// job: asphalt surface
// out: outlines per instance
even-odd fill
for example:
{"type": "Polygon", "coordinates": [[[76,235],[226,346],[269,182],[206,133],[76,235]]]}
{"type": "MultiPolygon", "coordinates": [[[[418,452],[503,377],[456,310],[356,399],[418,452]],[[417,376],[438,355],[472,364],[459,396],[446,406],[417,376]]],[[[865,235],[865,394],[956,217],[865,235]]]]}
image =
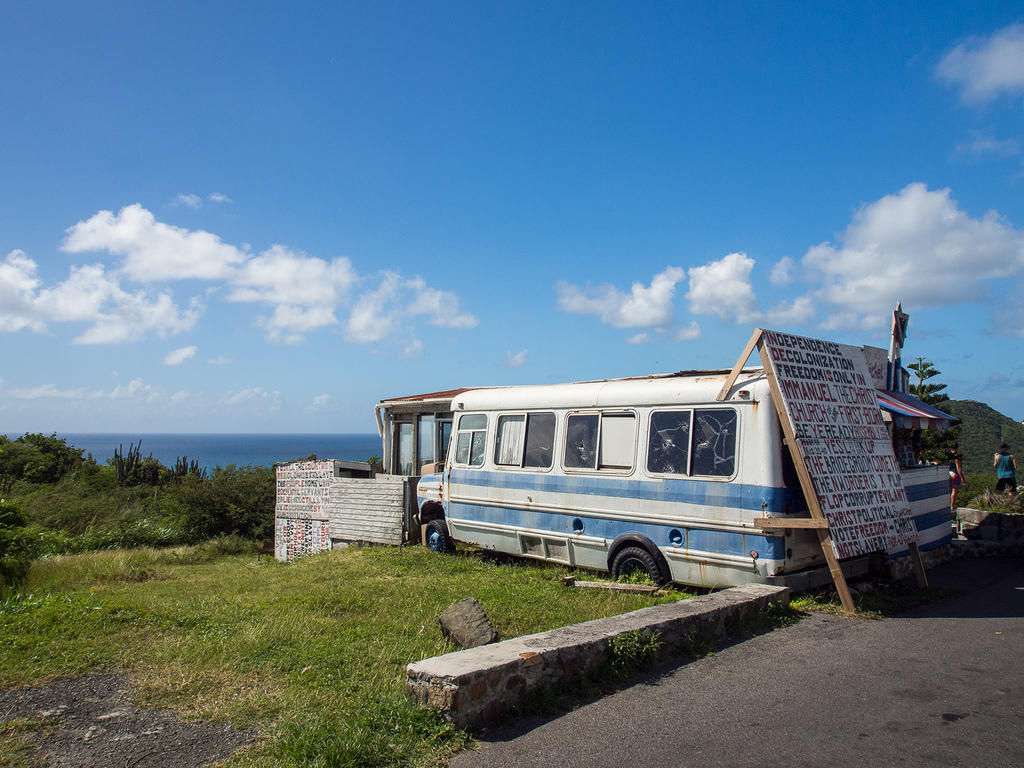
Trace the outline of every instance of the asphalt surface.
{"type": "Polygon", "coordinates": [[[928,572],[932,585],[957,589],[956,595],[897,617],[880,620],[851,619],[815,614],[792,626],[742,642],[551,720],[523,720],[481,735],[478,749],[455,756],[452,768],[489,768],[581,766],[784,766],[794,768],[826,766],[1024,766],[1024,559],[990,559],[950,562],[928,572]]]}

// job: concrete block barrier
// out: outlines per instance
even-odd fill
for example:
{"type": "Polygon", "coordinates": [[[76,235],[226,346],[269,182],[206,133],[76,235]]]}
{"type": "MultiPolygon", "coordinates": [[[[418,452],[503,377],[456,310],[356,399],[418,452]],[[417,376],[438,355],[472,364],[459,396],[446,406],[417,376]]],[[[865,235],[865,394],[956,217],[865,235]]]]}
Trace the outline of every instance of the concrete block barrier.
{"type": "Polygon", "coordinates": [[[628,613],[511,639],[416,662],[407,666],[407,694],[418,705],[435,708],[458,727],[475,728],[497,720],[528,694],[576,682],[585,675],[598,671],[609,662],[609,641],[616,636],[633,631],[656,632],[661,645],[660,657],[672,657],[688,650],[695,638],[713,637],[719,642],[740,628],[745,620],[775,602],[788,607],[790,588],[759,584],[750,584],[680,601],[641,609],[628,613]]]}

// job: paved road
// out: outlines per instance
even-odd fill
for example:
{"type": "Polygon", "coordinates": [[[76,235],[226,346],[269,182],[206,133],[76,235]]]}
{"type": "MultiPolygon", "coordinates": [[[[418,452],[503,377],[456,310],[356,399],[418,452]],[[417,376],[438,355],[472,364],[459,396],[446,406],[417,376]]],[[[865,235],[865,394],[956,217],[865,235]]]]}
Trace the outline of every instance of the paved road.
{"type": "Polygon", "coordinates": [[[487,768],[583,766],[749,766],[753,767],[884,766],[1024,766],[1024,560],[994,559],[948,563],[929,572],[933,585],[957,588],[957,595],[896,618],[874,621],[814,615],[791,627],[746,641],[549,721],[530,721],[484,735],[478,750],[455,756],[452,768],[487,768]]]}

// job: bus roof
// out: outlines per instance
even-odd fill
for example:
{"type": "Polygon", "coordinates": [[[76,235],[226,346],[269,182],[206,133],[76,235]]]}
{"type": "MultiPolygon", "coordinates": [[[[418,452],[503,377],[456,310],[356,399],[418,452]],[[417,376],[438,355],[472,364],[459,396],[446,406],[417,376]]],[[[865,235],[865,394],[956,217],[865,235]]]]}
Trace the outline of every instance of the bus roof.
{"type": "MultiPolygon", "coordinates": [[[[550,385],[535,385],[500,387],[465,390],[452,399],[452,411],[489,410],[517,410],[547,408],[621,407],[678,403],[714,403],[729,371],[683,371],[673,374],[550,385]]],[[[733,388],[733,393],[743,389],[753,390],[752,396],[767,397],[767,381],[761,369],[744,369],[733,388]]]]}

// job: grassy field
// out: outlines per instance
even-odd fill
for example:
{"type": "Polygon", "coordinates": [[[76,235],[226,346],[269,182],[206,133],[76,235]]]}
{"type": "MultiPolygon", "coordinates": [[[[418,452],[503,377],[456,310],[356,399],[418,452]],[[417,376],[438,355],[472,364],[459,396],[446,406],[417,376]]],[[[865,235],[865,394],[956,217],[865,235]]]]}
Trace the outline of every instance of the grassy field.
{"type": "MultiPolygon", "coordinates": [[[[190,547],[104,551],[36,561],[21,592],[0,604],[0,684],[6,688],[104,668],[130,671],[145,705],[173,707],[185,717],[220,720],[258,728],[264,740],[230,759],[231,766],[376,766],[435,765],[469,740],[434,713],[413,708],[404,698],[404,669],[409,662],[457,649],[442,638],[436,617],[449,605],[467,596],[476,596],[504,638],[615,614],[685,596],[679,592],[655,596],[566,588],[558,581],[569,570],[539,563],[505,563],[472,552],[443,557],[419,548],[355,548],[283,564],[256,554],[224,554],[243,545],[229,540],[190,547]]],[[[14,764],[20,741],[10,730],[0,734],[0,764],[14,764]]]]}

